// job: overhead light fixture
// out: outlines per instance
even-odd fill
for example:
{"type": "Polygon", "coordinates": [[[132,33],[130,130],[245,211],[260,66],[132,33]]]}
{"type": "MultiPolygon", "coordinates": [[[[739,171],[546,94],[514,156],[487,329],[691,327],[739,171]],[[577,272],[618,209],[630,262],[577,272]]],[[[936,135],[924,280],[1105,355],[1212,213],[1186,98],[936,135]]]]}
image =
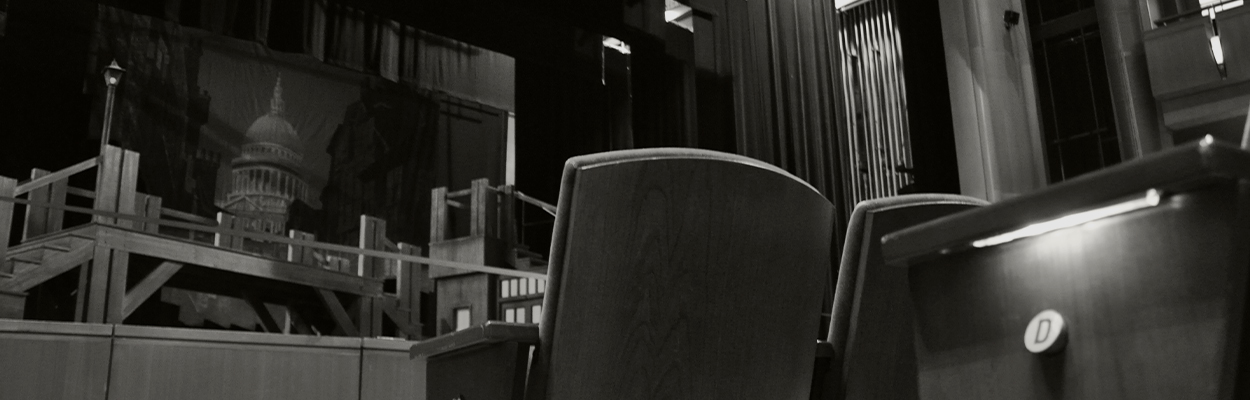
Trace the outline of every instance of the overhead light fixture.
{"type": "Polygon", "coordinates": [[[1160,203],[1161,195],[1157,189],[1150,189],[1142,197],[1119,203],[1073,214],[1047,221],[1033,224],[1017,230],[975,241],[971,244],[975,248],[983,248],[1001,244],[1028,237],[1035,236],[1062,229],[1078,226],[1097,220],[1142,209],[1156,206],[1160,203]]]}
{"type": "Polygon", "coordinates": [[[1224,65],[1224,56],[1222,51],[1222,47],[1220,39],[1220,36],[1216,35],[1210,38],[1211,48],[1215,61],[1217,65],[1224,65]]]}
{"type": "Polygon", "coordinates": [[[631,54],[630,46],[626,43],[618,39],[611,37],[607,36],[603,36],[603,46],[617,51],[622,54],[631,54]]]}
{"type": "Polygon", "coordinates": [[[843,11],[846,9],[866,2],[868,0],[835,0],[834,3],[835,8],[839,11],[843,11]]]}

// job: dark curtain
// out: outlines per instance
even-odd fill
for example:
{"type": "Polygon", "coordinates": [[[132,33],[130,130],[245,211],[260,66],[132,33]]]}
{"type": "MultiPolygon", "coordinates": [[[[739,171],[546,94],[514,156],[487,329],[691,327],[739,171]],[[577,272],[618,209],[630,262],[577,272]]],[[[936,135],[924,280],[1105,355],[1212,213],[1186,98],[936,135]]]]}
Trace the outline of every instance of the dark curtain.
{"type": "MultiPolygon", "coordinates": [[[[88,76],[94,76],[113,60],[128,69],[118,88],[113,119],[111,142],[141,153],[140,182],[144,183],[146,193],[163,196],[165,206],[186,209],[189,205],[184,186],[186,180],[188,143],[197,139],[200,125],[205,122],[190,120],[187,115],[203,115],[193,110],[192,96],[198,94],[195,75],[199,61],[199,45],[183,33],[178,24],[101,5],[93,34],[88,61],[88,76]]],[[[90,78],[89,83],[95,94],[92,110],[104,109],[105,86],[90,78]]],[[[97,138],[102,126],[101,114],[93,113],[90,131],[97,138]]]]}
{"type": "MultiPolygon", "coordinates": [[[[762,160],[783,168],[811,184],[834,204],[835,216],[831,252],[832,263],[823,308],[831,311],[832,297],[850,204],[843,204],[841,157],[835,105],[837,86],[835,27],[836,17],[832,2],[817,0],[765,0],[761,1],[699,0],[690,4],[696,9],[694,39],[697,71],[699,143],[710,148],[731,148],[727,130],[732,129],[732,147],[736,153],[762,160]]],[[[825,318],[820,332],[812,332],[822,338],[829,321],[825,318]]]]}
{"type": "Polygon", "coordinates": [[[716,147],[728,148],[729,144],[704,124],[733,129],[733,147],[737,153],[772,163],[807,181],[833,202],[840,211],[844,208],[840,201],[840,172],[834,103],[835,85],[833,27],[835,11],[831,2],[815,0],[771,0],[746,2],[730,0],[703,0],[691,2],[696,11],[695,50],[699,74],[700,141],[716,147]],[[731,108],[720,103],[727,98],[732,102],[732,118],[722,116],[731,108]]]}

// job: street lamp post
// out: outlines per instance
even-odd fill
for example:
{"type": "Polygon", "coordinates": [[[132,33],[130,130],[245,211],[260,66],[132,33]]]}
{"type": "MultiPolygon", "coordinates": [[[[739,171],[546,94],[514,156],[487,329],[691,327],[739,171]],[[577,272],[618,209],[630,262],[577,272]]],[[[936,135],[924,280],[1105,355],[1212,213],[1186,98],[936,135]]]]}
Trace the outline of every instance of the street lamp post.
{"type": "Polygon", "coordinates": [[[105,68],[103,72],[104,77],[107,88],[106,102],[103,120],[104,125],[102,131],[100,147],[100,153],[103,154],[104,150],[108,143],[110,136],[112,118],[114,107],[116,89],[125,70],[119,66],[114,59],[110,65],[105,68]]]}

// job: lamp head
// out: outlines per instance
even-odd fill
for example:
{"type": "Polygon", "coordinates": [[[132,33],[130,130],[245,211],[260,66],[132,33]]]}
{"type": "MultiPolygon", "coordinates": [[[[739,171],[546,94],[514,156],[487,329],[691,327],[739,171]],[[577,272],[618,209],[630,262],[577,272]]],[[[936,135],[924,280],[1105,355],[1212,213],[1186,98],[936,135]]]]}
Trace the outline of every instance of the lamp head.
{"type": "Polygon", "coordinates": [[[121,68],[117,63],[115,59],[104,69],[103,74],[105,79],[105,83],[110,86],[114,86],[118,84],[122,76],[125,72],[125,69],[121,68]]]}
{"type": "Polygon", "coordinates": [[[1004,22],[1007,28],[1011,29],[1010,28],[1018,24],[1021,16],[1019,12],[1011,10],[1006,10],[1004,13],[1004,22]]]}

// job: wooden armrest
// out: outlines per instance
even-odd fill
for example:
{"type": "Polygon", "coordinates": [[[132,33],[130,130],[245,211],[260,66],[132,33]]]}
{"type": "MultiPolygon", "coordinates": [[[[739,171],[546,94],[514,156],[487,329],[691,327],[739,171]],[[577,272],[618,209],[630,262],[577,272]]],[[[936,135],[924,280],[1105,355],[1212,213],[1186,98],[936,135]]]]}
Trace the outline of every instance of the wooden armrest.
{"type": "Polygon", "coordinates": [[[835,353],[834,346],[829,342],[822,340],[817,340],[816,347],[816,351],[815,355],[817,359],[832,359],[835,353]]]}
{"type": "Polygon", "coordinates": [[[428,357],[465,349],[480,345],[502,342],[512,342],[524,344],[537,344],[539,340],[539,332],[538,325],[534,324],[510,323],[494,321],[488,321],[486,323],[424,341],[419,342],[410,348],[410,357],[428,357]]]}

